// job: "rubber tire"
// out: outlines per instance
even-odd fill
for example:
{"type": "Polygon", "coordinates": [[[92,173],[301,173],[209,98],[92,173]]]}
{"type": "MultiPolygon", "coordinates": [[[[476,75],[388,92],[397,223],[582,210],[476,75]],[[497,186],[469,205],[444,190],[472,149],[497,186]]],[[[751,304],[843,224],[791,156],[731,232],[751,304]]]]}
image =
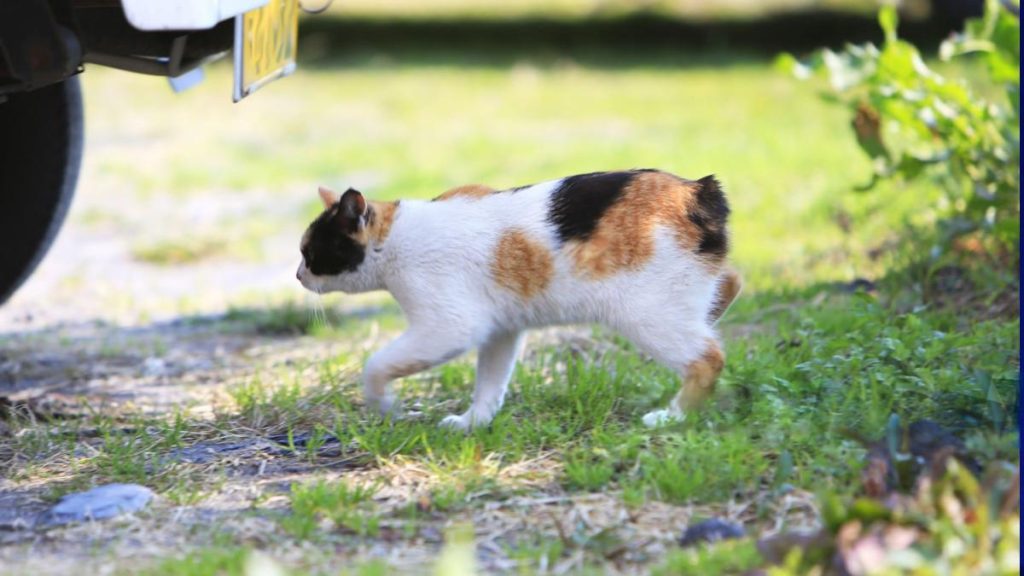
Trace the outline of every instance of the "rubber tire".
{"type": "Polygon", "coordinates": [[[8,100],[0,104],[0,304],[4,303],[32,273],[52,244],[64,220],[76,188],[83,150],[84,118],[80,82],[76,75],[62,82],[29,92],[10,95],[8,100]]]}

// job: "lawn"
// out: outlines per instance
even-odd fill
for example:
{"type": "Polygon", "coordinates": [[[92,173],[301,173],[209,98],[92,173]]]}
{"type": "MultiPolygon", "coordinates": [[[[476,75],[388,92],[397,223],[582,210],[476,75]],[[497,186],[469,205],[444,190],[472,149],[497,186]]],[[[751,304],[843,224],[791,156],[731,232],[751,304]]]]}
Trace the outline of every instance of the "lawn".
{"type": "Polygon", "coordinates": [[[444,565],[454,575],[473,557],[481,572],[741,572],[758,564],[755,538],[822,526],[824,501],[858,496],[868,450],[857,438],[881,439],[893,414],[905,422],[928,418],[955,432],[979,461],[1018,464],[1016,422],[1019,327],[1014,272],[919,267],[937,195],[926,183],[854,193],[869,173],[841,111],[772,68],[765,55],[617,52],[594,47],[578,58],[545,52],[458,55],[442,50],[413,54],[376,47],[324,55],[313,38],[306,67],[237,106],[230,103],[230,68],[212,65],[205,84],[176,96],[160,80],[91,67],[84,76],[88,142],[81,189],[64,236],[38,277],[0,315],[0,360],[22,409],[7,410],[0,432],[0,570],[11,573],[242,574],[246,566],[274,564],[295,573],[421,573],[444,565]],[[363,412],[356,379],[363,360],[404,326],[396,306],[384,295],[311,299],[293,280],[299,235],[317,210],[316,185],[356,186],[373,198],[428,198],[470,181],[506,188],[583,171],[656,166],[694,179],[714,172],[723,183],[732,205],[733,262],[747,281],[745,291],[721,324],[728,360],[713,403],[684,422],[650,431],[639,417],[666,402],[678,387],[673,375],[639,355],[617,335],[588,326],[534,333],[504,409],[491,426],[465,435],[437,428],[438,419],[467,405],[473,378],[472,357],[403,381],[400,393],[423,414],[414,419],[385,423],[363,412]],[[24,528],[25,519],[64,494],[106,482],[140,482],[157,492],[157,502],[133,517],[67,528],[24,528]],[[742,523],[750,537],[698,551],[682,551],[675,542],[685,526],[712,516],[742,523]]]}

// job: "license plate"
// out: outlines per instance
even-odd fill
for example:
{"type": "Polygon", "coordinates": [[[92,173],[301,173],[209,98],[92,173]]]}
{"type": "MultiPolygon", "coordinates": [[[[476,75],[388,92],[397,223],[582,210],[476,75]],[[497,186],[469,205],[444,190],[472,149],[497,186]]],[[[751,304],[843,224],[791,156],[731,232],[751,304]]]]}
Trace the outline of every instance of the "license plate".
{"type": "Polygon", "coordinates": [[[292,73],[295,67],[299,5],[298,0],[271,0],[262,7],[236,16],[234,54],[234,101],[237,102],[271,81],[292,73]]]}

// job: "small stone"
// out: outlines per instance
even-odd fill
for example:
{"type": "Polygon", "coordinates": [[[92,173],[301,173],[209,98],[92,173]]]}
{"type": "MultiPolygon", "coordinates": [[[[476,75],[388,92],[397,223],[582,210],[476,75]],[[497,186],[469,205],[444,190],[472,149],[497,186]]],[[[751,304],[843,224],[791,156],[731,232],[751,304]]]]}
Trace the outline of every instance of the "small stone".
{"type": "Polygon", "coordinates": [[[722,540],[740,538],[745,536],[745,530],[741,525],[716,518],[689,525],[679,540],[680,546],[687,547],[702,543],[714,543],[722,540]]]}
{"type": "Polygon", "coordinates": [[[146,376],[151,376],[153,377],[165,375],[168,371],[167,364],[162,358],[150,357],[143,362],[143,371],[146,376]]]}
{"type": "Polygon", "coordinates": [[[40,519],[40,524],[53,526],[82,521],[107,519],[118,515],[137,511],[143,508],[150,502],[154,495],[152,491],[144,486],[133,484],[108,484],[85,491],[64,496],[60,502],[44,513],[40,519]]]}

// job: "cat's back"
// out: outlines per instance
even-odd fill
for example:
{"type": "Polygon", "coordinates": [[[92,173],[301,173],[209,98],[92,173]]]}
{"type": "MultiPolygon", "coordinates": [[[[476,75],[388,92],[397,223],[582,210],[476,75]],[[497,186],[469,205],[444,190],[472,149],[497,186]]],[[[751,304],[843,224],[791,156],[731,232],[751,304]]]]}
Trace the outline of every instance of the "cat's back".
{"type": "Polygon", "coordinates": [[[691,257],[713,272],[722,264],[728,253],[727,223],[729,208],[720,184],[712,175],[693,181],[660,170],[644,169],[584,174],[566,178],[552,191],[548,205],[547,220],[556,232],[560,250],[571,259],[575,272],[582,277],[597,279],[641,269],[660,253],[669,250],[691,257]]]}
{"type": "Polygon", "coordinates": [[[401,276],[413,284],[460,295],[464,307],[476,301],[512,326],[541,325],[550,322],[598,321],[608,309],[627,309],[648,301],[675,308],[679,314],[703,318],[711,309],[728,250],[727,218],[730,210],[718,182],[711,176],[691,181],[659,170],[630,170],[583,174],[501,191],[477,184],[455,188],[430,201],[401,202],[392,234],[403,255],[398,262],[401,276]]]}
{"type": "Polygon", "coordinates": [[[534,242],[553,251],[573,255],[580,267],[598,276],[640,266],[655,251],[655,235],[658,230],[669,231],[679,248],[713,265],[720,263],[728,253],[727,221],[729,208],[718,181],[710,175],[694,182],[659,170],[643,169],[582,174],[532,185],[500,190],[477,184],[455,188],[430,201],[438,217],[457,226],[489,231],[485,236],[499,237],[510,232],[528,234],[534,242]]]}
{"type": "Polygon", "coordinates": [[[587,298],[606,292],[610,295],[628,291],[665,290],[660,284],[670,283],[691,288],[717,278],[728,251],[727,220],[729,209],[718,182],[710,176],[694,181],[656,170],[632,170],[582,174],[526,186],[500,190],[478,184],[455,188],[428,202],[417,203],[417,216],[408,220],[417,241],[418,258],[435,256],[451,265],[453,274],[498,295],[508,295],[515,306],[532,303],[542,306],[571,305],[576,296],[587,298]]]}

